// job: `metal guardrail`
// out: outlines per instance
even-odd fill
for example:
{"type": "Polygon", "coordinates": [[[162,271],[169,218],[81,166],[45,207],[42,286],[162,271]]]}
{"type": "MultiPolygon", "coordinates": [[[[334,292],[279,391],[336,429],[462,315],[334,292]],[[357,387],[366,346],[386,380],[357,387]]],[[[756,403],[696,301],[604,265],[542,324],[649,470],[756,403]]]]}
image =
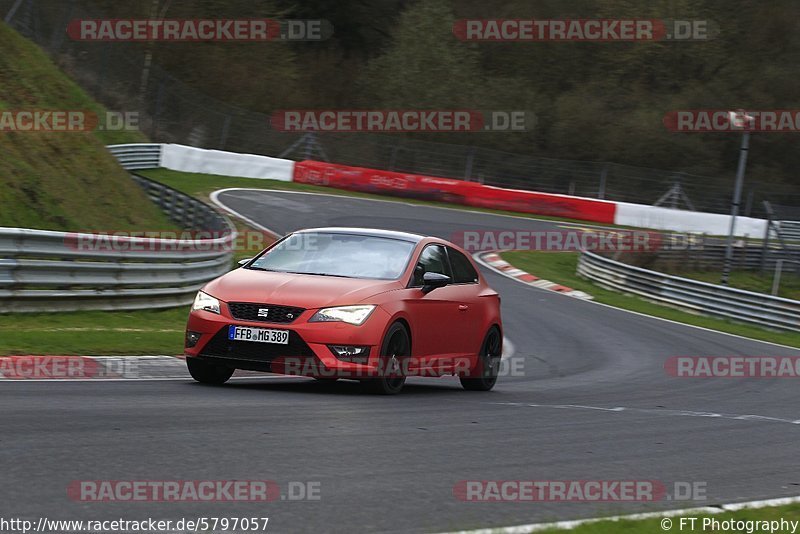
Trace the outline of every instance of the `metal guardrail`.
{"type": "MultiPolygon", "coordinates": [[[[131,175],[179,227],[210,233],[209,239],[163,239],[61,232],[15,228],[0,228],[0,313],[59,311],[149,309],[188,305],[192,300],[197,290],[207,282],[230,270],[232,263],[232,247],[237,235],[231,222],[209,206],[176,190],[143,177],[131,175]]],[[[160,152],[160,145],[136,145],[137,149],[118,145],[112,150],[128,169],[144,168],[153,161],[154,146],[160,152]]]]}
{"type": "Polygon", "coordinates": [[[669,275],[629,265],[589,252],[584,252],[580,255],[577,274],[607,289],[637,295],[649,300],[688,311],[783,330],[800,331],[800,301],[771,296],[669,275]]]}
{"type": "MultiPolygon", "coordinates": [[[[733,269],[756,270],[762,269],[762,260],[764,269],[773,270],[778,260],[789,260],[800,259],[800,247],[793,246],[786,248],[780,248],[774,243],[765,250],[762,244],[748,244],[744,246],[734,246],[733,251],[733,260],[732,265],[733,269]]],[[[697,247],[688,247],[684,249],[673,249],[665,248],[657,251],[657,263],[652,267],[656,267],[663,262],[679,263],[685,269],[701,269],[722,267],[725,254],[725,245],[713,243],[707,243],[697,247]]]]}
{"type": "Polygon", "coordinates": [[[800,241],[800,221],[788,220],[783,220],[781,221],[777,221],[778,231],[783,238],[789,240],[796,241],[800,241]]]}
{"type": "Polygon", "coordinates": [[[137,170],[155,168],[160,167],[161,155],[161,144],[135,143],[137,144],[126,144],[110,145],[106,147],[117,159],[121,166],[127,170],[137,170]]]}
{"type": "Polygon", "coordinates": [[[189,304],[197,290],[208,281],[231,269],[231,244],[236,232],[230,232],[220,238],[204,240],[178,240],[119,237],[14,228],[0,228],[0,304],[0,313],[24,312],[161,308],[189,304]]]}

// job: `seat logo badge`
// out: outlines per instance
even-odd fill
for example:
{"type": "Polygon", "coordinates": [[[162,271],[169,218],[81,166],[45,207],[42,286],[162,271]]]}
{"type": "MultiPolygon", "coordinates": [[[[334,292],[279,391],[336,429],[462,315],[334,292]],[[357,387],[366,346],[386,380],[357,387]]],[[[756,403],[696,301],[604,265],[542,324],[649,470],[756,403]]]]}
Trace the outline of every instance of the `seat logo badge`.
{"type": "Polygon", "coordinates": [[[257,312],[257,316],[260,317],[264,317],[264,318],[268,317],[269,308],[259,308],[257,312]]]}

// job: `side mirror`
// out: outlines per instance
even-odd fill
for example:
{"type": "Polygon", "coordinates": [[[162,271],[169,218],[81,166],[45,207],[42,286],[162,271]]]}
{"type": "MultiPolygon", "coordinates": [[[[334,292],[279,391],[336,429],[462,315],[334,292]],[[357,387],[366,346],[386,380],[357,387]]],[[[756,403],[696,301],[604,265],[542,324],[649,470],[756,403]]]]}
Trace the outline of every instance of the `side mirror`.
{"type": "Polygon", "coordinates": [[[253,259],[254,258],[244,258],[246,259],[242,259],[237,262],[239,267],[241,267],[245,265],[253,259]]]}
{"type": "Polygon", "coordinates": [[[449,284],[451,280],[448,276],[439,273],[427,272],[423,276],[423,281],[422,292],[427,294],[437,288],[443,287],[449,284]]]}

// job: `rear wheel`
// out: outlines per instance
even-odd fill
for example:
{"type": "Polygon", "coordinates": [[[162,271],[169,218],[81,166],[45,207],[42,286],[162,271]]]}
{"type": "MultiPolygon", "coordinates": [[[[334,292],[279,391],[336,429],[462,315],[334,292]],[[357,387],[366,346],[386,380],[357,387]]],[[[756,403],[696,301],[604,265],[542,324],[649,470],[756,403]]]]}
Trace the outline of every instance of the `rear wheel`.
{"type": "Polygon", "coordinates": [[[469,376],[460,376],[460,381],[462,385],[466,390],[477,391],[488,391],[493,388],[497,380],[500,364],[502,348],[502,338],[500,332],[496,327],[492,327],[486,336],[482,345],[475,367],[469,371],[469,376]]]}
{"type": "Polygon", "coordinates": [[[186,361],[189,372],[193,379],[200,383],[220,385],[226,382],[234,373],[235,369],[224,366],[216,365],[199,359],[195,357],[187,357],[186,361]]]}
{"type": "Polygon", "coordinates": [[[402,373],[402,361],[409,356],[411,348],[409,336],[404,326],[396,322],[388,331],[381,346],[380,358],[379,377],[361,381],[367,392],[378,394],[390,395],[399,393],[403,388],[406,378],[402,373]]]}

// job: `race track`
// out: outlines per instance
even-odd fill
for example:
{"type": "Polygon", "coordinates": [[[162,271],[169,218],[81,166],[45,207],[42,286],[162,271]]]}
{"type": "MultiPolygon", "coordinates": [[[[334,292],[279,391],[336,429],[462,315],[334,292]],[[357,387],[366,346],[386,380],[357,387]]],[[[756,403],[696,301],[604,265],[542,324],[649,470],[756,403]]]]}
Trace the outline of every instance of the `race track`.
{"type": "MultiPolygon", "coordinates": [[[[263,378],[234,381],[219,389],[186,381],[3,383],[0,445],[4,462],[0,504],[3,516],[78,519],[221,516],[269,516],[271,532],[435,532],[751,500],[800,494],[798,383],[792,379],[680,379],[667,376],[662,366],[669,356],[800,355],[799,351],[637,315],[526,286],[484,269],[490,283],[502,296],[505,332],[524,361],[524,376],[504,377],[491,393],[464,392],[456,379],[411,379],[402,395],[381,398],[361,394],[357,383],[322,384],[308,379],[263,378]],[[708,501],[641,503],[468,503],[453,497],[453,486],[460,480],[650,480],[705,483],[708,501]],[[292,481],[321,482],[320,500],[270,503],[80,503],[67,498],[66,489],[72,480],[269,480],[285,485],[292,481]]],[[[454,232],[469,230],[544,230],[559,223],[346,197],[234,189],[218,195],[221,204],[279,233],[313,226],[362,226],[410,231],[450,238],[454,232]]]]}

